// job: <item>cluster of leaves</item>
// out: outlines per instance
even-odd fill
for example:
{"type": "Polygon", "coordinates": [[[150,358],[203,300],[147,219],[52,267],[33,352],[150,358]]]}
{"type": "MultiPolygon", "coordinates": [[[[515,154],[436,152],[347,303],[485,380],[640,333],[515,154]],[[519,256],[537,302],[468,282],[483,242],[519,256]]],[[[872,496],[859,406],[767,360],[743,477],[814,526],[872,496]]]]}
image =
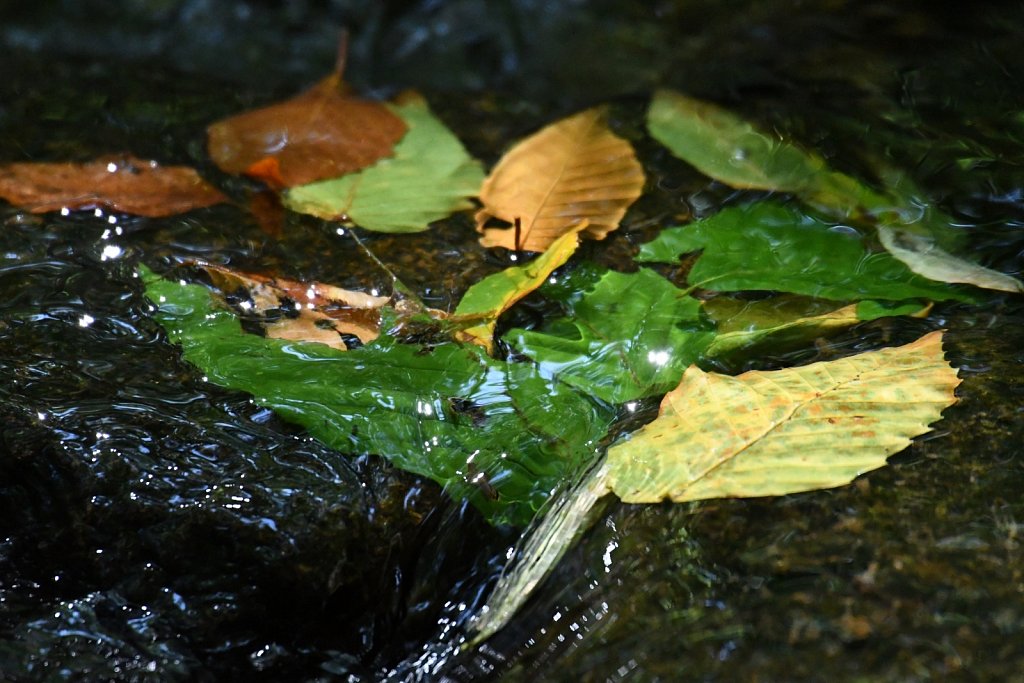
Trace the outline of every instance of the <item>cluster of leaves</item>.
{"type": "MultiPolygon", "coordinates": [[[[494,522],[523,523],[574,473],[600,459],[610,424],[637,400],[666,394],[659,419],[609,451],[601,486],[631,501],[686,500],[713,495],[766,495],[837,485],[881,464],[952,402],[956,375],[943,361],[938,336],[870,357],[805,368],[793,375],[724,377],[698,369],[740,354],[750,355],[765,341],[793,343],[880,316],[923,314],[934,300],[974,301],[982,288],[1021,292],[1021,282],[951,255],[959,239],[950,220],[907,190],[905,178],[879,191],[829,168],[825,160],[715,107],[666,90],[653,95],[647,125],[653,138],[713,179],[737,188],[769,190],[783,197],[729,208],[690,225],[666,229],[636,255],[639,263],[673,263],[693,252],[684,290],[648,266],[629,273],[569,265],[557,286],[546,283],[573,258],[580,238],[603,239],[620,225],[629,207],[644,191],[644,172],[630,143],[610,130],[605,107],[595,107],[548,126],[512,147],[487,175],[419,96],[408,92],[387,105],[360,99],[345,89],[339,71],[293,99],[214,123],[208,129],[210,157],[227,173],[243,173],[269,185],[289,209],[369,230],[413,233],[450,214],[477,206],[476,225],[482,246],[542,253],[526,265],[509,268],[472,286],[451,315],[427,309],[398,283],[390,297],[197,264],[213,287],[169,281],[141,268],[157,318],[212,382],[243,390],[344,452],[372,452],[443,484],[453,497],[469,499],[494,522]],[[508,329],[499,348],[494,338],[498,318],[535,290],[559,302],[565,314],[537,329],[508,329]],[[779,425],[807,422],[800,438],[856,445],[858,456],[846,462],[837,448],[818,448],[810,465],[774,456],[791,446],[779,425]],[[906,402],[924,407],[912,415],[892,409],[885,387],[898,373],[906,402]],[[755,304],[714,293],[765,292],[755,304]],[[739,414],[758,417],[749,429],[737,427],[739,414]],[[741,439],[742,447],[710,447],[741,439]],[[716,414],[701,418],[697,403],[716,414]]],[[[102,206],[131,212],[140,204],[185,210],[225,199],[197,176],[175,171],[174,196],[191,187],[193,204],[160,200],[150,178],[159,165],[137,160],[80,166],[104,177],[66,183],[64,196],[49,196],[23,163],[0,168],[0,194],[33,210],[102,206]]]]}

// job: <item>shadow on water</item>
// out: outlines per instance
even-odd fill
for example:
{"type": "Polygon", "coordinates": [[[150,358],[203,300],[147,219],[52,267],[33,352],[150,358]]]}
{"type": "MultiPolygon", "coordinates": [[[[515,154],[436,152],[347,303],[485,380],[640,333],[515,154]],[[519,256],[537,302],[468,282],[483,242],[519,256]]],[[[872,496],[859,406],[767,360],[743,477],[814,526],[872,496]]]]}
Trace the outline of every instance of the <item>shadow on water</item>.
{"type": "MultiPolygon", "coordinates": [[[[456,654],[461,624],[482,604],[519,532],[489,527],[472,509],[454,505],[435,484],[395,470],[374,454],[335,453],[239,394],[212,387],[179,353],[152,318],[133,267],[198,257],[365,289],[387,284],[355,248],[309,218],[291,216],[281,239],[270,239],[242,210],[226,205],[162,220],[78,213],[32,216],[4,204],[0,211],[0,677],[4,680],[839,680],[1013,679],[1024,659],[1024,579],[1020,571],[1024,480],[1018,444],[1024,442],[1024,314],[1019,299],[993,296],[980,306],[941,305],[925,321],[871,322],[825,344],[764,360],[766,367],[812,361],[911,339],[930,329],[948,328],[948,358],[962,370],[961,400],[932,433],[853,486],[774,499],[654,506],[611,505],[509,627],[480,648],[456,654]]],[[[219,175],[204,156],[203,129],[212,119],[295,92],[330,68],[338,23],[353,28],[350,79],[379,93],[416,85],[476,156],[491,164],[511,140],[575,108],[611,98],[616,129],[635,143],[650,179],[648,191],[608,242],[583,248],[587,258],[626,268],[637,245],[683,217],[707,215],[745,196],[706,180],[648,139],[641,120],[647,92],[666,84],[724,103],[819,150],[844,171],[870,179],[879,159],[905,170],[969,232],[976,259],[1005,272],[1020,273],[1024,219],[1024,64],[1019,54],[1024,12],[1018,3],[938,8],[931,3],[541,2],[355,3],[40,3],[0,16],[4,79],[0,86],[0,161],[81,159],[118,150],[196,166],[240,197],[244,185],[219,175]]],[[[469,284],[507,264],[480,248],[464,216],[419,235],[367,237],[374,250],[431,305],[448,306],[469,284]]],[[[524,308],[522,326],[551,313],[539,305],[524,308]]]]}

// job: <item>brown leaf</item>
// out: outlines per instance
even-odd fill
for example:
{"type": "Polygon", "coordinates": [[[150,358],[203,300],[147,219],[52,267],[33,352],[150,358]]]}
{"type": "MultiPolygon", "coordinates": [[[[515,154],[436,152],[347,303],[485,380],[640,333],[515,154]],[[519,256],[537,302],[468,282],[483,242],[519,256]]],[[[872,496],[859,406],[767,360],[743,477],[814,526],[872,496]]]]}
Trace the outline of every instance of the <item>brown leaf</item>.
{"type": "Polygon", "coordinates": [[[216,265],[202,265],[214,285],[227,296],[238,301],[237,305],[249,319],[257,318],[267,337],[291,340],[322,343],[345,351],[348,347],[341,335],[353,335],[366,344],[379,336],[380,308],[392,301],[390,297],[376,296],[315,282],[307,283],[237,271],[216,265]]]}
{"type": "Polygon", "coordinates": [[[484,233],[479,242],[486,247],[499,246],[518,250],[543,251],[559,237],[584,220],[590,222],[583,235],[602,240],[607,233],[617,228],[628,206],[640,196],[644,182],[643,171],[630,144],[612,133],[607,126],[604,107],[596,107],[550,125],[516,145],[500,160],[482,186],[480,198],[485,207],[476,214],[477,230],[484,233]],[[486,228],[491,218],[519,224],[517,228],[486,228]]]}
{"type": "Polygon", "coordinates": [[[194,169],[182,166],[161,166],[155,161],[148,161],[125,155],[100,158],[88,163],[14,163],[0,166],[0,196],[13,204],[35,213],[69,209],[105,208],[109,210],[150,217],[168,216],[227,201],[223,194],[200,178],[194,169]]]}
{"type": "Polygon", "coordinates": [[[406,131],[406,124],[382,104],[354,97],[343,89],[339,72],[335,72],[305,92],[289,100],[227,118],[208,126],[208,151],[214,162],[225,172],[235,174],[243,173],[262,180],[275,188],[290,187],[341,176],[366,167],[391,154],[393,147],[406,131]]]}

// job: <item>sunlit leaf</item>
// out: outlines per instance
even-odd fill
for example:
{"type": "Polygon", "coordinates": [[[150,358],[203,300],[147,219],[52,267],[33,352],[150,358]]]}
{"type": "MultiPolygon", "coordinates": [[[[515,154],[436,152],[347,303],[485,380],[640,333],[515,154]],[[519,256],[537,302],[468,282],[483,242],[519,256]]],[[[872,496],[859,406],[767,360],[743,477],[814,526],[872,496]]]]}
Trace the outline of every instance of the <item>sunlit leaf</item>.
{"type": "Polygon", "coordinates": [[[932,280],[950,283],[964,283],[983,288],[1016,293],[1024,292],[1024,282],[1003,273],[972,263],[948,253],[942,249],[930,238],[882,225],[878,229],[880,242],[889,252],[916,273],[932,280]]]}
{"type": "Polygon", "coordinates": [[[212,124],[208,129],[208,150],[213,161],[227,173],[249,175],[263,180],[275,188],[289,187],[349,173],[366,167],[391,154],[396,143],[406,132],[406,124],[383,104],[354,97],[342,84],[340,74],[336,72],[294,98],[262,108],[242,113],[212,124]]]}
{"type": "Polygon", "coordinates": [[[285,196],[285,203],[290,209],[327,219],[353,223],[369,230],[397,233],[423,231],[432,222],[444,218],[454,212],[473,207],[468,198],[477,193],[483,178],[481,166],[469,156],[459,141],[430,111],[424,99],[409,94],[400,104],[390,106],[408,125],[409,131],[394,149],[394,156],[361,171],[341,177],[292,188],[285,196]]]}
{"type": "Polygon", "coordinates": [[[521,352],[539,362],[559,379],[604,401],[619,403],[663,392],[676,384],[684,369],[698,358],[714,334],[700,319],[700,303],[651,270],[642,269],[635,273],[607,272],[591,291],[565,303],[567,316],[552,322],[540,331],[512,329],[503,338],[521,352]]]}
{"type": "Polygon", "coordinates": [[[289,341],[245,333],[233,312],[216,306],[207,287],[163,280],[142,268],[148,297],[156,304],[155,314],[172,341],[181,344],[185,359],[199,367],[211,383],[253,394],[257,403],[306,428],[313,436],[344,453],[381,455],[400,468],[437,480],[454,499],[469,499],[494,522],[526,523],[564,477],[594,457],[596,445],[607,429],[610,417],[599,405],[530,364],[495,361],[473,345],[443,344],[430,346],[399,344],[384,336],[364,346],[344,352],[322,344],[289,341]]]}
{"type": "Polygon", "coordinates": [[[920,277],[888,253],[871,251],[860,233],[848,227],[826,223],[789,205],[782,205],[772,202],[759,202],[750,205],[727,208],[712,216],[689,225],[665,230],[654,240],[642,246],[637,260],[643,262],[676,262],[681,254],[703,251],[688,273],[688,281],[693,285],[716,291],[772,290],[843,301],[862,299],[901,300],[920,298],[935,300],[959,299],[972,300],[962,289],[920,277]]]}
{"type": "Polygon", "coordinates": [[[913,437],[927,432],[942,410],[955,402],[954,391],[960,380],[943,358],[941,333],[935,332],[903,347],[884,349],[828,362],[769,372],[750,372],[734,377],[704,372],[694,366],[687,370],[679,386],[664,397],[659,418],[608,450],[609,486],[623,501],[637,503],[669,499],[678,502],[710,498],[779,495],[843,485],[862,473],[883,466],[888,456],[905,448],[913,437]]]}
{"type": "Polygon", "coordinates": [[[119,212],[150,217],[163,217],[228,201],[222,193],[202,179],[193,168],[181,166],[167,166],[125,155],[115,155],[84,163],[14,163],[0,166],[0,197],[35,214],[63,209],[85,209],[102,208],[119,212]]]}
{"type": "Polygon", "coordinates": [[[594,239],[603,239],[608,232],[616,229],[626,210],[640,195],[644,184],[643,172],[630,143],[612,133],[605,122],[606,114],[603,107],[590,109],[550,125],[519,143],[505,154],[488,176],[480,191],[480,198],[485,207],[476,214],[477,228],[482,233],[481,244],[488,247],[498,246],[516,250],[543,251],[560,236],[585,219],[589,223],[584,235],[594,239]],[[519,221],[519,227],[491,228],[486,226],[493,217],[512,225],[519,221]]]}
{"type": "Polygon", "coordinates": [[[576,229],[560,237],[542,254],[526,265],[511,267],[484,279],[470,287],[460,301],[451,319],[455,324],[461,320],[480,321],[459,331],[458,338],[483,346],[489,353],[493,351],[493,334],[498,317],[526,295],[535,290],[546,281],[554,270],[565,264],[578,247],[578,232],[586,224],[580,224],[576,229]]]}

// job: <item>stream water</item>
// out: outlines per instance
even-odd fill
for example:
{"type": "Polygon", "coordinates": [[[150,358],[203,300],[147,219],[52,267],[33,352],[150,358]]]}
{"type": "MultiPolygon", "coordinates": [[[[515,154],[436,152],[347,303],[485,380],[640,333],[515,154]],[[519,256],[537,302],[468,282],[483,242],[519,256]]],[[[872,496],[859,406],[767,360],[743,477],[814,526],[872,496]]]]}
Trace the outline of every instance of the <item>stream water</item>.
{"type": "MultiPolygon", "coordinates": [[[[290,215],[281,236],[267,236],[248,213],[229,204],[161,220],[88,212],[32,215],[0,202],[0,681],[335,681],[1024,680],[1024,308],[1020,296],[993,295],[980,305],[939,304],[926,319],[868,323],[813,347],[759,360],[764,368],[828,358],[948,329],[947,356],[965,379],[942,423],[883,468],[839,489],[774,498],[653,506],[610,505],[510,625],[480,647],[457,651],[459,631],[485,600],[521,530],[491,527],[470,507],[453,504],[435,484],[392,468],[378,456],[333,452],[239,394],[206,383],[152,319],[134,268],[199,257],[362,289],[387,286],[387,278],[352,245],[315,220],[290,215]]],[[[417,86],[474,155],[491,165],[509,142],[581,106],[611,100],[616,130],[634,142],[649,177],[649,190],[605,243],[586,245],[583,257],[627,270],[636,247],[664,227],[744,199],[675,160],[643,132],[645,97],[660,84],[712,99],[822,152],[839,169],[869,180],[879,158],[911,175],[969,236],[971,258],[1019,277],[1024,256],[1024,9],[1020,2],[940,7],[928,2],[607,2],[213,3],[191,0],[181,3],[36,2],[33,9],[0,8],[0,161],[86,159],[117,150],[196,167],[238,198],[246,185],[218,173],[204,155],[204,128],[211,120],[292,94],[330,69],[338,24],[354,30],[349,80],[375,93],[417,86]]],[[[433,307],[448,308],[468,285],[508,263],[479,247],[467,216],[457,216],[420,235],[366,236],[369,246],[433,307]]],[[[515,324],[530,325],[551,311],[530,305],[515,324]]]]}

